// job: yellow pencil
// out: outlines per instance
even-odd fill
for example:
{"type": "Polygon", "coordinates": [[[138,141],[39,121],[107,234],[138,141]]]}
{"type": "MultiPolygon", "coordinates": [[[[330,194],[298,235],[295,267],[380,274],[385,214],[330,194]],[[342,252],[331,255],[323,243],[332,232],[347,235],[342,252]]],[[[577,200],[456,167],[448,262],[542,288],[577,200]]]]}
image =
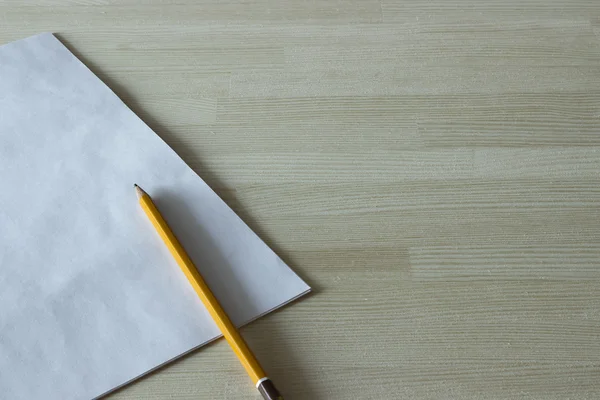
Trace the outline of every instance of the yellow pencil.
{"type": "Polygon", "coordinates": [[[194,289],[246,370],[265,400],[283,400],[283,398],[267,376],[257,360],[205,282],[182,246],[175,236],[147,193],[138,186],[134,185],[141,206],[194,289]]]}

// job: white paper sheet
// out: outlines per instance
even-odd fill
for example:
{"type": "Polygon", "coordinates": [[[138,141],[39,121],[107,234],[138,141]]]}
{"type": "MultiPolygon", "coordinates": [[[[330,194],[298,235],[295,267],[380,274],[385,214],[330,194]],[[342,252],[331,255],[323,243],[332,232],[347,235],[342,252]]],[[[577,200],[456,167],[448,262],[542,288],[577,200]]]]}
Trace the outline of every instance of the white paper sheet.
{"type": "Polygon", "coordinates": [[[0,398],[14,400],[87,400],[96,398],[217,337],[220,333],[138,205],[133,187],[136,182],[151,195],[234,322],[239,326],[309,291],[309,287],[271,251],[183,161],[50,33],[0,46],[0,398]]]}

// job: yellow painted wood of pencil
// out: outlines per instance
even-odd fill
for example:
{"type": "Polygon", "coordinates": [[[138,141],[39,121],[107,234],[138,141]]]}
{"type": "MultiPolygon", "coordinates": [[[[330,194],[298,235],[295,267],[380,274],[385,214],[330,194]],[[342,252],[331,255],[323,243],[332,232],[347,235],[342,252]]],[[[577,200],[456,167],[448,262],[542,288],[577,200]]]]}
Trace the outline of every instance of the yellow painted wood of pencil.
{"type": "Polygon", "coordinates": [[[266,400],[284,400],[262,368],[252,352],[215,297],[196,268],[193,262],[168,225],[153,202],[150,196],[138,186],[134,185],[141,206],[162,239],[219,328],[225,338],[242,364],[257,388],[266,400]]]}

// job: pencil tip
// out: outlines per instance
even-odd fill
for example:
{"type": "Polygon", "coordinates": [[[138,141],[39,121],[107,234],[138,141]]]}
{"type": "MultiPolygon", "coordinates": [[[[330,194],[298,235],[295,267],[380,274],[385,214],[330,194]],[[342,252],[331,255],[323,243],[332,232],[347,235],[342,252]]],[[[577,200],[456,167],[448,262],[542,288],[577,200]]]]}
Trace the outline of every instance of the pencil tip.
{"type": "Polygon", "coordinates": [[[134,188],[135,188],[138,199],[139,199],[146,193],[136,184],[134,184],[134,188]]]}

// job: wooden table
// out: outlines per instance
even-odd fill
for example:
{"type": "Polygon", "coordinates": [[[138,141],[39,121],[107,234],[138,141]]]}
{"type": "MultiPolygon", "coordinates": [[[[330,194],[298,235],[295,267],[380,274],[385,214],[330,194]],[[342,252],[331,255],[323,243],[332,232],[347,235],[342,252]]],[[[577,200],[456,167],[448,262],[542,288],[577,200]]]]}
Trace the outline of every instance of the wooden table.
{"type": "MultiPolygon", "coordinates": [[[[430,0],[309,0],[198,1],[114,0],[9,0],[0,2],[0,41],[4,43],[43,31],[53,31],[160,135],[314,288],[314,294],[243,329],[244,334],[288,400],[419,399],[599,399],[600,391],[600,4],[597,0],[430,0]]],[[[259,399],[226,343],[219,341],[108,397],[112,400],[259,399]]]]}

